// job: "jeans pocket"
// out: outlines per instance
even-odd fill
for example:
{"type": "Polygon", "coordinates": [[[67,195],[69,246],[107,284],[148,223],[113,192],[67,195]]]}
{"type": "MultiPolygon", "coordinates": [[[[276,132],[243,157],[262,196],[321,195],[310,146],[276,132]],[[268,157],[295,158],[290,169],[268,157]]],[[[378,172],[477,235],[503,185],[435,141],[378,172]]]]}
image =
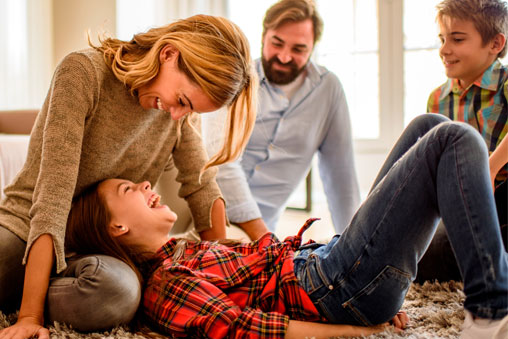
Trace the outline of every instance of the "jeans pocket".
{"type": "Polygon", "coordinates": [[[385,266],[383,270],[371,281],[363,288],[351,298],[342,304],[343,308],[362,325],[368,326],[380,324],[391,320],[395,314],[399,311],[411,283],[411,275],[392,266],[385,266]]]}

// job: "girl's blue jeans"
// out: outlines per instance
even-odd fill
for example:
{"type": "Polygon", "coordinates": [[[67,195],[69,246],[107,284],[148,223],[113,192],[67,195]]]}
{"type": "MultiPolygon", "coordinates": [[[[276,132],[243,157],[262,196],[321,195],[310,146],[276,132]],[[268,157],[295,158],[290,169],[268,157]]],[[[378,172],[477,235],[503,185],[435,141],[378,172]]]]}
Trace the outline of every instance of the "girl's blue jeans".
{"type": "Polygon", "coordinates": [[[335,237],[326,245],[304,245],[295,256],[295,273],[317,308],[330,322],[364,325],[378,324],[391,320],[400,308],[411,282],[416,276],[417,264],[429,245],[441,216],[446,227],[464,282],[465,308],[478,317],[500,319],[508,313],[508,266],[507,255],[503,246],[489,174],[487,149],[480,135],[467,124],[451,122],[445,117],[435,114],[425,114],[414,120],[406,129],[392,150],[374,183],[372,190],[343,234],[335,237]]]}

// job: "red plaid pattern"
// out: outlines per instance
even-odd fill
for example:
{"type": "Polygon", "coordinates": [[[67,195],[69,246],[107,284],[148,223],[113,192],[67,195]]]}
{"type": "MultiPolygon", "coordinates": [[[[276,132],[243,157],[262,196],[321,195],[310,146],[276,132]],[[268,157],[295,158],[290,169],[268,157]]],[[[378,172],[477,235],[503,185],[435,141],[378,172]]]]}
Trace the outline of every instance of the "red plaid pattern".
{"type": "Polygon", "coordinates": [[[176,261],[172,260],[177,240],[173,238],[157,252],[160,263],[148,281],[144,294],[143,311],[153,324],[166,333],[179,337],[187,336],[213,338],[283,338],[290,319],[323,322],[327,322],[318,312],[305,291],[300,286],[294,272],[293,260],[294,252],[301,244],[301,234],[316,219],[309,219],[297,236],[288,237],[282,243],[270,232],[255,242],[231,246],[222,245],[214,242],[188,242],[183,257],[176,261]]]}

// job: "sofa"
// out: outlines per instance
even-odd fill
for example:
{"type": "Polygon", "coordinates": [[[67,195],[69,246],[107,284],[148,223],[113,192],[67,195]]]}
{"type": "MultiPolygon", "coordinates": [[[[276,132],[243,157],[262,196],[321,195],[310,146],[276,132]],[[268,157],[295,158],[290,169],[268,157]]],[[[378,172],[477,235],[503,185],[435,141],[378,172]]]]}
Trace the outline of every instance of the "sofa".
{"type": "MultiPolygon", "coordinates": [[[[3,198],[3,190],[6,185],[11,182],[23,165],[25,161],[27,153],[29,141],[29,135],[38,113],[38,110],[15,110],[9,111],[5,110],[0,112],[0,199],[3,198]]],[[[184,237],[190,239],[199,239],[198,234],[194,230],[190,211],[185,200],[179,197],[177,193],[180,185],[176,180],[177,171],[174,167],[170,168],[162,174],[158,184],[154,188],[161,197],[161,202],[169,206],[178,215],[178,219],[170,233],[176,237],[184,237]]],[[[230,238],[248,241],[248,236],[240,228],[233,226],[227,228],[227,236],[230,238]]]]}
{"type": "Polygon", "coordinates": [[[37,115],[37,110],[21,110],[17,111],[0,111],[0,198],[3,198],[3,189],[15,176],[24,163],[26,158],[29,140],[29,135],[37,115]]]}

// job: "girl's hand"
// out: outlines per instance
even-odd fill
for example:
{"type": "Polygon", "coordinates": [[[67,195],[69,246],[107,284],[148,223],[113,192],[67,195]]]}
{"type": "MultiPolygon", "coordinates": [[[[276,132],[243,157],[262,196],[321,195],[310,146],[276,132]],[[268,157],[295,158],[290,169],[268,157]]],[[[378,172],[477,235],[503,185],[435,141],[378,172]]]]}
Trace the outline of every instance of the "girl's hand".
{"type": "Polygon", "coordinates": [[[406,328],[408,321],[409,323],[409,318],[406,312],[402,311],[399,311],[390,322],[396,329],[396,330],[400,330],[397,332],[406,328]]]}
{"type": "Polygon", "coordinates": [[[40,325],[38,322],[28,318],[18,319],[17,323],[11,326],[4,329],[0,330],[0,339],[22,339],[29,338],[50,339],[49,330],[40,325]]]}

